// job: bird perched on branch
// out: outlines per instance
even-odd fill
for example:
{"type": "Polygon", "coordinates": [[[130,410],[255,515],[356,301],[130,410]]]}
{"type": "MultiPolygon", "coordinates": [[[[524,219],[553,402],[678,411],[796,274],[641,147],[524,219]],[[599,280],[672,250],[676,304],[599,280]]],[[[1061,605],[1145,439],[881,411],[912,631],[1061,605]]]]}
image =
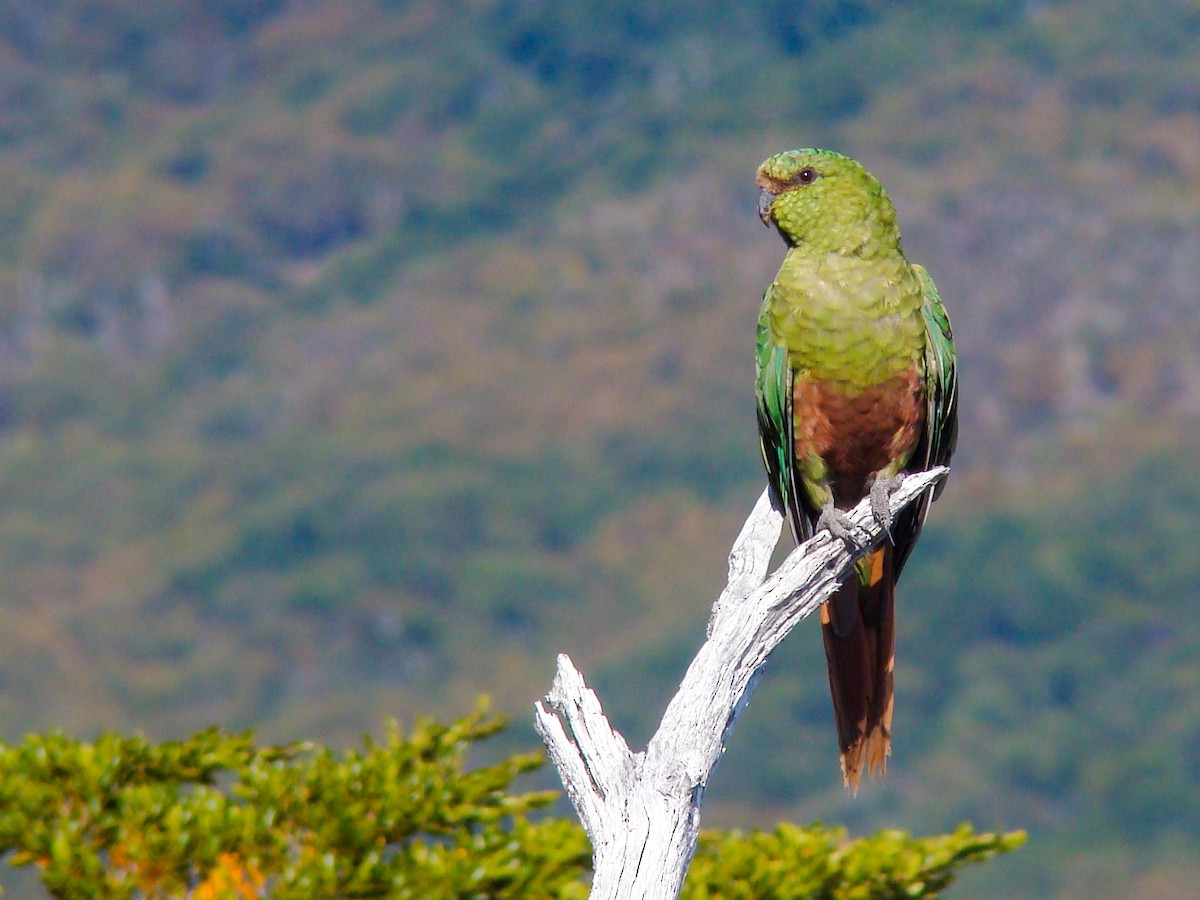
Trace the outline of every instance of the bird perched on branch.
{"type": "Polygon", "coordinates": [[[844,511],[869,495],[875,516],[891,538],[862,559],[820,612],[845,785],[856,792],[862,772],[884,774],[890,747],[893,694],[895,585],[939,489],[930,491],[892,520],[888,498],[903,473],[948,464],[956,442],[957,391],[953,337],[947,315],[930,274],[904,257],[894,207],[880,183],[856,161],[831,151],[801,148],[771,156],[758,168],[759,216],[767,226],[774,225],[788,247],[781,268],[765,293],[757,329],[756,391],[761,445],[773,502],[787,517],[798,543],[823,527],[853,544],[859,541],[844,511]]]}

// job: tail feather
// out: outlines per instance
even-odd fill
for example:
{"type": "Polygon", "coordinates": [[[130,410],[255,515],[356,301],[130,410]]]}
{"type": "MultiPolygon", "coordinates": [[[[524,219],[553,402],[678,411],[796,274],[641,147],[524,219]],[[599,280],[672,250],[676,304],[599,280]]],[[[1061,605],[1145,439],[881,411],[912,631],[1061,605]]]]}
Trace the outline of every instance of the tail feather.
{"type": "Polygon", "coordinates": [[[886,544],[861,561],[857,569],[821,609],[822,628],[845,784],[856,793],[862,773],[884,775],[890,748],[890,733],[893,705],[894,631],[894,585],[892,546],[886,544]]]}

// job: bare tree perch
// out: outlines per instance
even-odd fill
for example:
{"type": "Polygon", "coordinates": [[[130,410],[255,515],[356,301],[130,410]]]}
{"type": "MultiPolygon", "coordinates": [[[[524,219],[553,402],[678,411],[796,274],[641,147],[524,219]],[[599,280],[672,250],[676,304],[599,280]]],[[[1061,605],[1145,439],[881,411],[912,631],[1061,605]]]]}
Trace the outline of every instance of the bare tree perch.
{"type": "MultiPolygon", "coordinates": [[[[869,545],[853,552],[840,540],[823,531],[794,551],[768,579],[767,571],[783,522],[764,491],[729,554],[729,582],[712,609],[707,638],[689,668],[645,752],[634,753],[606,719],[599,701],[565,653],[558,656],[557,674],[545,702],[535,703],[535,723],[595,850],[592,898],[678,898],[697,841],[703,793],[735,722],[770,655],[792,628],[828,598],[856,560],[870,550],[869,545]]],[[[895,515],[949,472],[940,467],[906,477],[890,499],[895,515]]],[[[885,537],[866,499],[850,513],[852,522],[876,545],[885,537]]]]}

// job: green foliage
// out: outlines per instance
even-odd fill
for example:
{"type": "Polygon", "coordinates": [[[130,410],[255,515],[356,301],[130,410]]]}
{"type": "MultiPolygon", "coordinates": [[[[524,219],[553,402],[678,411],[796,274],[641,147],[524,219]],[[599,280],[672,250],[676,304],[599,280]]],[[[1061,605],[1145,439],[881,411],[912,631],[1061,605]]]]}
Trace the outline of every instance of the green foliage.
{"type": "MultiPolygon", "coordinates": [[[[153,744],[142,738],[111,734],[83,743],[58,733],[28,736],[20,745],[0,747],[0,851],[15,866],[35,866],[45,887],[56,897],[190,896],[194,898],[259,897],[583,898],[590,850],[581,828],[562,819],[528,817],[554,799],[549,793],[508,794],[512,780],[540,765],[540,754],[524,754],[482,768],[466,769],[466,752],[477,742],[495,734],[502,724],[479,713],[446,726],[425,720],[405,736],[392,721],[382,742],[365,739],[362,748],[337,755],[309,744],[257,747],[249,736],[207,730],[184,740],[153,744]]],[[[874,898],[934,896],[951,882],[959,867],[1020,845],[1023,835],[975,835],[967,825],[943,837],[915,839],[894,831],[847,843],[844,831],[782,825],[773,834],[705,833],[683,895],[688,898],[874,898]]]]}
{"type": "Polygon", "coordinates": [[[580,895],[579,876],[591,855],[580,829],[557,820],[530,821],[527,814],[550,803],[553,794],[506,794],[514,777],[539,765],[539,754],[518,755],[491,766],[466,770],[465,757],[470,745],[497,732],[501,722],[478,714],[445,726],[427,720],[404,736],[392,722],[383,741],[338,755],[309,744],[258,748],[248,735],[228,735],[211,728],[186,740],[152,744],[141,738],[107,734],[88,744],[53,733],[0,749],[0,849],[18,866],[36,865],[46,886],[60,897],[194,896],[258,896],[265,891],[273,897],[524,897],[580,895]]]}
{"type": "Polygon", "coordinates": [[[976,834],[968,824],[947,835],[916,839],[901,831],[882,831],[870,837],[847,841],[845,830],[817,825],[805,828],[783,823],[772,832],[738,833],[707,833],[703,835],[682,896],[687,900],[708,900],[713,897],[739,900],[893,900],[937,896],[951,884],[961,866],[1014,850],[1026,840],[1023,832],[1003,834],[976,834]]]}

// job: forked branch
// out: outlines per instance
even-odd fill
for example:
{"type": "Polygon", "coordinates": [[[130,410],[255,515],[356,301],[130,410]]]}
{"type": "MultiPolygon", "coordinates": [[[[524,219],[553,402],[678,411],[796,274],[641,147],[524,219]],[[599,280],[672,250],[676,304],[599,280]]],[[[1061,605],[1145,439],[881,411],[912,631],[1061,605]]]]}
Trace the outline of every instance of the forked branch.
{"type": "MultiPolygon", "coordinates": [[[[544,702],[536,703],[535,723],[595,850],[592,898],[678,898],[697,841],[703,793],[737,718],[770,655],[792,628],[829,598],[855,561],[885,537],[866,499],[850,512],[851,522],[870,538],[870,545],[853,551],[824,531],[797,548],[768,578],[768,566],[781,531],[782,517],[773,510],[764,491],[729,554],[729,582],[713,607],[706,638],[644,752],[632,752],[624,738],[611,727],[597,698],[566,655],[559,655],[556,677],[544,702]]],[[[889,499],[894,516],[947,474],[948,469],[940,467],[906,477],[889,499]]]]}

